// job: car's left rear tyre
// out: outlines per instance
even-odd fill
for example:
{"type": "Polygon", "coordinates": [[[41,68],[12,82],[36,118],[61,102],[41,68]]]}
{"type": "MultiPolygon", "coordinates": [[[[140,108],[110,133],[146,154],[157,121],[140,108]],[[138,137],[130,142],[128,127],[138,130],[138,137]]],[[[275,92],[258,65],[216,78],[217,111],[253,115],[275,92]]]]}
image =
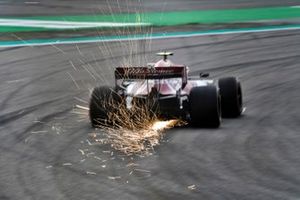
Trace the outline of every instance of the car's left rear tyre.
{"type": "Polygon", "coordinates": [[[113,124],[113,119],[110,119],[109,114],[118,108],[121,102],[121,97],[113,90],[115,89],[106,86],[103,86],[99,87],[95,87],[93,91],[90,99],[89,110],[89,115],[92,127],[107,126],[109,126],[113,124]]]}
{"type": "Polygon", "coordinates": [[[220,126],[221,122],[221,110],[220,97],[218,88],[214,85],[207,85],[209,86],[198,87],[192,88],[189,98],[190,110],[190,116],[192,125],[198,127],[202,127],[217,128],[220,126]]]}

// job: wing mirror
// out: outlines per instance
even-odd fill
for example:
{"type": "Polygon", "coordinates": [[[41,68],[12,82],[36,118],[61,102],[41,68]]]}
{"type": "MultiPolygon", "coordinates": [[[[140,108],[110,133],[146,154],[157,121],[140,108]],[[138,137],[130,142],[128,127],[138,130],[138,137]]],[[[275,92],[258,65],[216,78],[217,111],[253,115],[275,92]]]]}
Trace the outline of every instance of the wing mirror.
{"type": "Polygon", "coordinates": [[[209,73],[201,72],[200,72],[199,76],[201,77],[199,78],[204,78],[209,77],[209,73]]]}

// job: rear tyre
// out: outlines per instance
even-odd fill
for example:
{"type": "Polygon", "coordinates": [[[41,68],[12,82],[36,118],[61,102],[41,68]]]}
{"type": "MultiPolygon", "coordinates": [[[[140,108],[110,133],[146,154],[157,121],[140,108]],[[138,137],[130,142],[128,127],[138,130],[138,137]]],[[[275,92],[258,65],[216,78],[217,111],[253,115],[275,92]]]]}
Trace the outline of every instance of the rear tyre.
{"type": "Polygon", "coordinates": [[[219,79],[219,85],[221,98],[222,116],[225,117],[232,118],[240,116],[242,112],[243,106],[242,90],[240,82],[234,77],[225,77],[227,78],[223,78],[219,79]]]}
{"type": "Polygon", "coordinates": [[[190,114],[191,122],[193,126],[202,127],[207,127],[216,128],[220,126],[221,122],[221,108],[219,91],[215,85],[208,85],[210,86],[200,87],[196,87],[191,90],[189,99],[190,105],[190,114]]]}
{"type": "Polygon", "coordinates": [[[105,86],[101,86],[103,87],[95,87],[93,91],[90,99],[89,110],[89,115],[92,127],[97,127],[101,125],[104,126],[108,126],[112,125],[113,122],[109,118],[109,113],[114,111],[118,107],[117,103],[121,102],[121,97],[117,94],[115,92],[112,88],[105,86]]]}

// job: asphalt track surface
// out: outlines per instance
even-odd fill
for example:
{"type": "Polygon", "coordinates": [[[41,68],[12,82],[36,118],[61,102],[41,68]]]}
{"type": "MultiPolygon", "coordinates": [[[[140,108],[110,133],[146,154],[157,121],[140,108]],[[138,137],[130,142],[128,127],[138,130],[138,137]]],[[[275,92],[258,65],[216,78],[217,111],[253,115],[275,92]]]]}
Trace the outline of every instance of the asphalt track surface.
{"type": "Polygon", "coordinates": [[[299,106],[300,98],[300,31],[277,31],[279,32],[252,33],[153,40],[150,48],[148,42],[118,42],[91,44],[4,48],[0,48],[0,199],[114,199],[264,199],[269,200],[300,199],[300,156],[300,139],[299,132],[300,110],[299,106]],[[156,148],[153,155],[145,157],[128,157],[112,150],[109,146],[88,144],[93,141],[89,133],[100,132],[91,128],[86,115],[77,113],[83,110],[74,109],[74,105],[88,105],[78,99],[88,101],[89,89],[96,85],[113,84],[112,68],[130,57],[129,46],[138,52],[134,60],[139,64],[153,57],[154,52],[162,50],[171,50],[175,52],[173,60],[177,63],[185,63],[190,67],[192,76],[207,70],[215,78],[234,75],[239,77],[242,82],[246,111],[242,117],[237,119],[225,119],[219,129],[204,129],[180,128],[168,130],[161,145],[156,148]],[[192,185],[196,185],[194,191],[187,188],[192,185]]]}
{"type": "Polygon", "coordinates": [[[43,15],[55,15],[78,14],[108,13],[123,13],[140,11],[144,12],[151,11],[165,11],[188,10],[226,9],[246,8],[259,7],[286,6],[296,6],[300,4],[299,0],[278,0],[274,1],[268,0],[263,1],[261,0],[200,0],[174,0],[170,1],[166,0],[124,0],[71,0],[32,0],[28,1],[22,0],[4,0],[0,2],[0,16],[20,16],[43,15]]]}
{"type": "Polygon", "coordinates": [[[1,49],[0,59],[1,73],[1,109],[0,113],[1,125],[0,189],[1,199],[273,199],[298,199],[300,195],[299,153],[300,149],[299,122],[300,78],[299,57],[300,41],[299,31],[276,32],[170,39],[152,41],[152,52],[145,52],[150,58],[153,52],[165,49],[175,51],[174,61],[190,65],[192,75],[202,71],[209,71],[214,78],[231,75],[240,77],[243,84],[245,105],[247,109],[242,118],[234,119],[225,119],[220,129],[203,129],[183,128],[169,130],[162,145],[155,149],[154,155],[142,158],[138,157],[125,157],[115,151],[112,155],[109,147],[101,145],[90,146],[87,141],[89,133],[95,132],[89,125],[88,119],[74,113],[73,105],[86,105],[73,97],[88,100],[88,89],[97,84],[106,84],[101,77],[96,82],[80,63],[88,64],[112,82],[109,77],[110,67],[126,57],[127,48],[122,49],[120,43],[106,43],[114,55],[99,53],[99,46],[104,48],[103,44],[91,44],[50,46],[1,49]],[[75,86],[68,73],[76,80],[80,89],[75,86]],[[192,191],[186,187],[194,184],[197,188],[192,191]],[[83,156],[79,149],[86,151],[83,156]],[[77,70],[70,65],[71,60],[77,70]]]}

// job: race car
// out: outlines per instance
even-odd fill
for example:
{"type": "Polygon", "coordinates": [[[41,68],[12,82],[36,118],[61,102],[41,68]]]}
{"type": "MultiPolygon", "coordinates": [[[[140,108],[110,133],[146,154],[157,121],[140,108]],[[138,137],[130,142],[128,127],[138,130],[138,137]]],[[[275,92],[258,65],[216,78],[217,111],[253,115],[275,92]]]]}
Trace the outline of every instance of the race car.
{"type": "Polygon", "coordinates": [[[168,57],[174,54],[171,52],[161,52],[156,54],[163,57],[162,59],[145,67],[117,67],[115,70],[115,87],[102,86],[94,88],[91,96],[89,108],[89,114],[92,126],[95,127],[100,124],[110,124],[109,113],[116,112],[122,106],[129,110],[138,102],[142,105],[148,105],[148,109],[161,118],[168,119],[179,118],[184,120],[197,127],[219,127],[223,117],[228,117],[232,118],[240,116],[242,112],[243,106],[242,90],[240,81],[235,77],[227,77],[217,80],[209,79],[209,73],[200,73],[199,77],[188,77],[189,68],[187,66],[174,64],[168,57]]]}

